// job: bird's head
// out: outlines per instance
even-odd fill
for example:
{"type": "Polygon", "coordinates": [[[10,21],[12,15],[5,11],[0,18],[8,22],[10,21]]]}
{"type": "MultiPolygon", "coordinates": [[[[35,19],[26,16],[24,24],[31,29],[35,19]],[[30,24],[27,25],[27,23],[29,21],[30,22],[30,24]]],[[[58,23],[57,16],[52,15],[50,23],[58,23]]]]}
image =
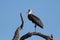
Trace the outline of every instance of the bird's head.
{"type": "Polygon", "coordinates": [[[30,14],[32,14],[32,10],[30,8],[27,13],[30,14]]]}

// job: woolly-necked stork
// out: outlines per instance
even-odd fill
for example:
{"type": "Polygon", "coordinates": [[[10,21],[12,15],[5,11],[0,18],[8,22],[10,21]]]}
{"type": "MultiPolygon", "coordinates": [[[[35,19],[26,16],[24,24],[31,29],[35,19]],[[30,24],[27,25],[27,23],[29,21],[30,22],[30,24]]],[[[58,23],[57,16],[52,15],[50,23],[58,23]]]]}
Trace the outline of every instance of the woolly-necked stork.
{"type": "Polygon", "coordinates": [[[43,24],[40,19],[36,16],[32,14],[32,10],[29,9],[27,13],[28,13],[28,19],[34,23],[35,24],[34,28],[35,26],[35,32],[36,30],[36,25],[37,25],[41,28],[43,29],[43,24]]]}

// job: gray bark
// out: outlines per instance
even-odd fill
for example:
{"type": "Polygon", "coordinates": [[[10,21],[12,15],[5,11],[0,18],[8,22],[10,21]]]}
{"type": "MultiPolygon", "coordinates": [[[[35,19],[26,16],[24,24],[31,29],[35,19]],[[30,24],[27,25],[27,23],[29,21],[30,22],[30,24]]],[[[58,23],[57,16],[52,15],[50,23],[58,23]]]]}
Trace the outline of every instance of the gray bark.
{"type": "Polygon", "coordinates": [[[16,30],[14,36],[12,40],[18,40],[19,38],[19,33],[23,27],[24,23],[24,22],[21,12],[20,15],[22,23],[16,30]]]}
{"type": "Polygon", "coordinates": [[[34,35],[36,35],[45,39],[46,40],[52,40],[54,39],[50,36],[45,35],[38,32],[30,32],[32,33],[28,32],[27,34],[23,35],[20,39],[20,40],[24,40],[34,35]]]}

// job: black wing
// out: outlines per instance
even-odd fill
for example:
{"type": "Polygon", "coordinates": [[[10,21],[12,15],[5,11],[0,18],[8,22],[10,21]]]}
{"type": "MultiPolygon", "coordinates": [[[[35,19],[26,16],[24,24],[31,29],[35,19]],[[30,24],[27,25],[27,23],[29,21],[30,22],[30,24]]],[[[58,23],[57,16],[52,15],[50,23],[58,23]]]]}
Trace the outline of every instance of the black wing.
{"type": "Polygon", "coordinates": [[[30,14],[31,21],[39,26],[39,27],[43,28],[43,24],[39,18],[32,14],[30,14]]]}

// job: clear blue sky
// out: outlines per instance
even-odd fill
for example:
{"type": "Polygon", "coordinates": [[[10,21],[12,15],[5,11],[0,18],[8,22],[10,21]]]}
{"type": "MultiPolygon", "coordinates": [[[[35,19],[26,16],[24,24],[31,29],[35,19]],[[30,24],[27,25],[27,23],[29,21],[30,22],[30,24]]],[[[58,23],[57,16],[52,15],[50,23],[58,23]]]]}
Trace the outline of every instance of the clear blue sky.
{"type": "MultiPolygon", "coordinates": [[[[14,35],[14,33],[18,26],[20,26],[21,22],[20,16],[19,15],[21,11],[24,18],[25,23],[24,26],[23,30],[22,30],[20,35],[22,36],[23,35],[29,32],[33,32],[34,30],[34,24],[30,21],[29,21],[27,17],[27,13],[26,13],[28,9],[32,9],[33,10],[33,14],[39,17],[42,21],[44,25],[44,29],[42,29],[38,27],[37,28],[37,32],[40,32],[44,34],[49,35],[53,34],[54,38],[54,40],[60,40],[60,0],[0,0],[0,40],[12,40],[12,39],[14,35]]],[[[39,38],[38,36],[36,37],[37,36],[33,36],[25,40],[36,40],[34,39],[38,40],[36,39],[41,40],[39,39],[43,40],[43,38],[39,38]]]]}

